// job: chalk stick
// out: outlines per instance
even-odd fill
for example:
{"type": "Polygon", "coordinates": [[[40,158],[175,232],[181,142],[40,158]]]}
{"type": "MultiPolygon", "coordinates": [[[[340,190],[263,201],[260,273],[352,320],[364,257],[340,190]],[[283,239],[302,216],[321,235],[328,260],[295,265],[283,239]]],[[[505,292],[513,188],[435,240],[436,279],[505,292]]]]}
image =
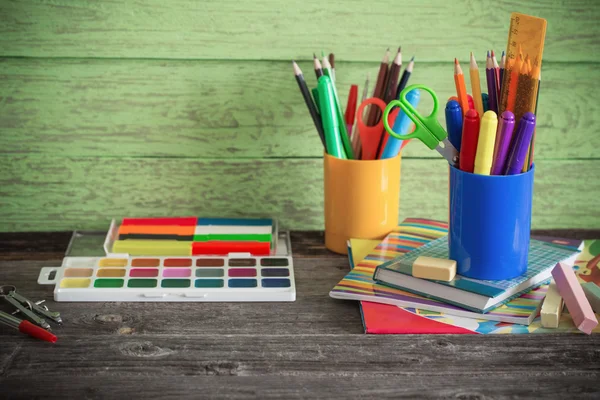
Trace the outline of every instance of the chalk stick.
{"type": "Polygon", "coordinates": [[[456,261],[452,260],[435,258],[424,256],[419,256],[413,263],[412,270],[412,274],[414,277],[433,280],[450,281],[456,276],[456,261]]]}
{"type": "Polygon", "coordinates": [[[546,328],[558,328],[559,323],[564,304],[563,300],[559,293],[555,282],[553,280],[549,285],[540,313],[542,326],[546,328]]]}
{"type": "Polygon", "coordinates": [[[592,308],[596,313],[600,314],[600,287],[593,282],[587,282],[581,285],[587,298],[592,308]]]}
{"type": "Polygon", "coordinates": [[[192,226],[196,226],[198,218],[196,217],[160,217],[158,218],[123,218],[121,225],[149,225],[154,226],[167,225],[192,226]]]}
{"type": "Polygon", "coordinates": [[[552,271],[552,275],[556,283],[557,288],[560,295],[563,299],[572,317],[576,327],[584,333],[591,334],[592,330],[597,326],[598,322],[581,286],[572,268],[566,264],[562,263],[558,263],[552,271]]]}
{"type": "Polygon", "coordinates": [[[256,219],[234,218],[199,218],[197,224],[198,225],[213,225],[246,226],[273,226],[273,219],[256,219]]]}
{"type": "Polygon", "coordinates": [[[155,240],[151,241],[145,240],[119,240],[114,242],[112,252],[115,253],[127,253],[133,256],[192,256],[192,242],[177,241],[171,240],[155,240]]]}
{"type": "Polygon", "coordinates": [[[234,226],[228,225],[197,225],[194,234],[197,235],[228,234],[272,234],[272,226],[250,225],[238,225],[234,226]]]}

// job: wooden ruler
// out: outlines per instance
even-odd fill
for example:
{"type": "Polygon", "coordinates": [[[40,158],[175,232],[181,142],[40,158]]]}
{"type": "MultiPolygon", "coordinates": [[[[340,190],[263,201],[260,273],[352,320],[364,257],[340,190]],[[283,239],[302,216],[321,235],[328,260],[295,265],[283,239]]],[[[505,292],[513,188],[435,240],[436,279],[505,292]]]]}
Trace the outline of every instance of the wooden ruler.
{"type": "Polygon", "coordinates": [[[514,112],[517,120],[527,111],[534,112],[539,78],[547,24],[545,19],[512,12],[506,54],[508,68],[505,67],[503,78],[501,99],[499,110],[500,114],[507,109],[514,112]]]}

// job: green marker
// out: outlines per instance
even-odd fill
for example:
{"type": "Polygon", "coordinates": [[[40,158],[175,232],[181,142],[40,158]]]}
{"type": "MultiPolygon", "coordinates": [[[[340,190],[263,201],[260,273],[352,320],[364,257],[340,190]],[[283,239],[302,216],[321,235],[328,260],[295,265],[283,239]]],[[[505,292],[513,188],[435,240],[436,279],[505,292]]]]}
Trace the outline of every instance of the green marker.
{"type": "Polygon", "coordinates": [[[321,114],[323,125],[327,150],[328,154],[338,158],[345,159],[347,158],[343,149],[340,136],[339,122],[337,112],[333,85],[329,76],[324,75],[318,79],[318,94],[321,114]]]}
{"type": "Polygon", "coordinates": [[[343,148],[348,159],[354,159],[353,151],[344,120],[344,116],[339,102],[339,99],[335,85],[332,69],[330,63],[325,56],[323,59],[323,69],[324,75],[330,78],[332,83],[334,99],[335,103],[335,110],[337,115],[338,121],[343,121],[339,126],[339,133],[341,137],[343,148]]]}

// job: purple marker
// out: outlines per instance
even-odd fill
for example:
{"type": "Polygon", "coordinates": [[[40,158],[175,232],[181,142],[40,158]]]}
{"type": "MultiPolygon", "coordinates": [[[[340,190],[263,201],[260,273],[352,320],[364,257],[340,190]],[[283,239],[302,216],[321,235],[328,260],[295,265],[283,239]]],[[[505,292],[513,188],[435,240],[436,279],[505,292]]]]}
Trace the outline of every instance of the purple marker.
{"type": "Polygon", "coordinates": [[[520,120],[510,153],[507,164],[505,175],[512,175],[521,173],[525,161],[528,153],[528,149],[532,138],[536,123],[536,118],[534,114],[530,112],[526,112],[520,120]]]}
{"type": "Polygon", "coordinates": [[[491,175],[502,175],[502,172],[505,171],[507,162],[507,157],[514,129],[515,119],[513,112],[507,110],[503,112],[499,120],[497,131],[494,155],[493,164],[491,172],[491,175]]]}

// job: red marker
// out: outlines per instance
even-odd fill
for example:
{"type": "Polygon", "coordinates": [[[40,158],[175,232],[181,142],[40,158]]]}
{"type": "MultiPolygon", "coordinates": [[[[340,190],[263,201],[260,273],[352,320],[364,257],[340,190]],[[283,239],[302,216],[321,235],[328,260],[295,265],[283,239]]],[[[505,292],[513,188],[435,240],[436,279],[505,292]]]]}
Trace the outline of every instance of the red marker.
{"type": "Polygon", "coordinates": [[[4,312],[0,311],[0,323],[4,324],[31,336],[38,339],[53,343],[57,342],[57,337],[51,333],[44,329],[25,320],[22,320],[4,312]]]}
{"type": "Polygon", "coordinates": [[[460,170],[467,172],[473,173],[479,135],[480,125],[480,119],[476,109],[469,109],[466,114],[463,122],[463,126],[459,164],[460,170]]]}
{"type": "Polygon", "coordinates": [[[345,111],[345,121],[347,129],[349,135],[351,134],[355,119],[357,103],[358,87],[357,85],[351,85],[348,98],[347,107],[345,111]]]}

